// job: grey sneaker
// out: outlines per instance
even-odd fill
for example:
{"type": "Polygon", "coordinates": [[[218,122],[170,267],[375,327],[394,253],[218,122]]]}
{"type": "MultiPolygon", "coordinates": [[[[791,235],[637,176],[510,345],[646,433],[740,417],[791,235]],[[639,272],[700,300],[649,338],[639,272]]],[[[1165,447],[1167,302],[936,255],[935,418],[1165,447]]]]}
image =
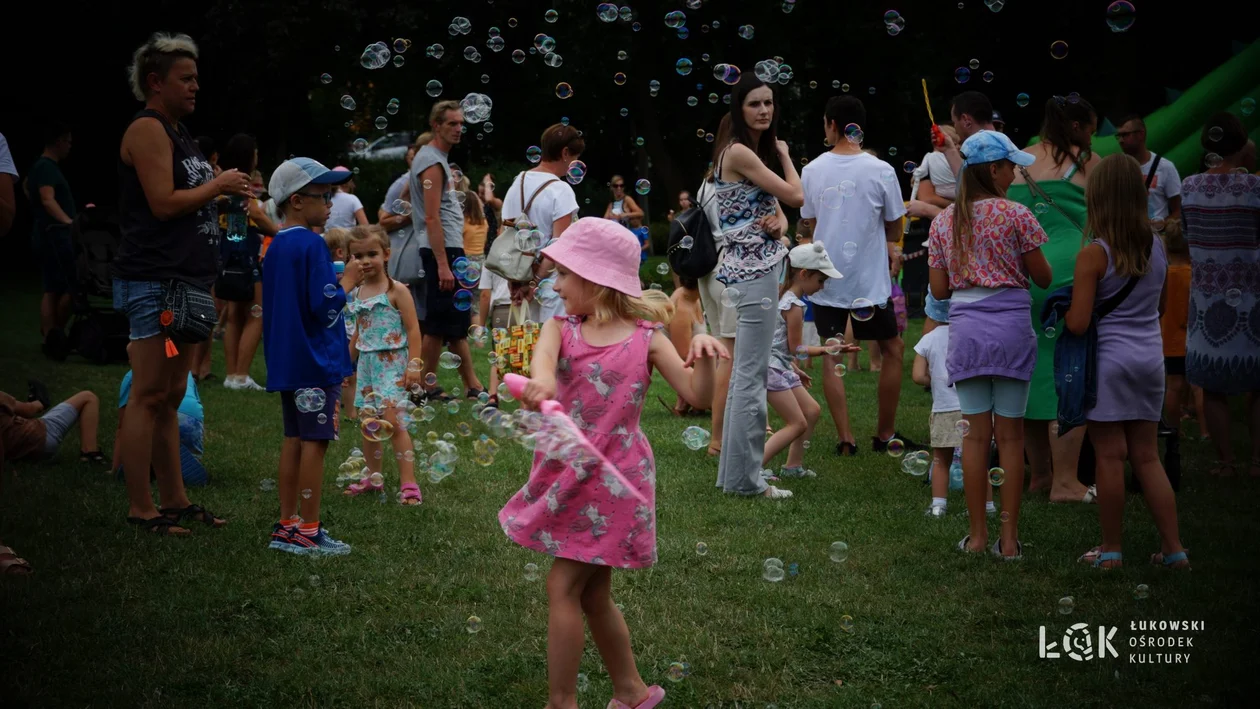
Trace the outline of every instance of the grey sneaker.
{"type": "Polygon", "coordinates": [[[925,516],[936,518],[943,518],[947,515],[946,506],[932,505],[925,512],[925,516]]]}
{"type": "Polygon", "coordinates": [[[814,478],[818,476],[815,471],[807,469],[802,466],[784,467],[780,468],[779,476],[785,478],[814,478]]]}

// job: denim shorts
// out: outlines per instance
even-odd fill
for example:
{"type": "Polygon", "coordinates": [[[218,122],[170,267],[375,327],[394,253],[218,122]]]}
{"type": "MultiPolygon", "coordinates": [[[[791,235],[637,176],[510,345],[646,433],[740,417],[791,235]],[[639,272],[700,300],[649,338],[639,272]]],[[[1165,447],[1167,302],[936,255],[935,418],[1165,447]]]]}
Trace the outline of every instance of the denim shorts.
{"type": "Polygon", "coordinates": [[[990,376],[979,376],[955,382],[954,386],[958,396],[961,410],[964,415],[972,415],[986,413],[990,411],[1001,417],[1012,419],[1025,417],[1031,382],[1002,377],[990,376]]]}
{"type": "Polygon", "coordinates": [[[162,284],[157,281],[130,281],[114,278],[113,283],[113,307],[127,316],[130,326],[130,339],[134,341],[161,335],[160,314],[163,309],[162,300],[162,284]]]}
{"type": "Polygon", "coordinates": [[[61,442],[79,418],[79,411],[69,403],[62,402],[49,409],[41,418],[45,425],[46,431],[45,442],[43,453],[47,458],[55,454],[61,442]]]}

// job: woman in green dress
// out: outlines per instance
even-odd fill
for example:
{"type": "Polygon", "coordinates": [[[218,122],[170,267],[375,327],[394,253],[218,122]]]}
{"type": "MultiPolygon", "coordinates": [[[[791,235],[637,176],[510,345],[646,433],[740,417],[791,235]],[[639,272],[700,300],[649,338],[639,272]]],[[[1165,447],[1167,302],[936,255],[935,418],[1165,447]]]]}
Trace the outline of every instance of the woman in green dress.
{"type": "Polygon", "coordinates": [[[1067,97],[1056,96],[1047,101],[1039,141],[1025,149],[1037,159],[1024,173],[1018,173],[1006,197],[1032,209],[1050,239],[1041,249],[1051,266],[1054,278],[1047,289],[1030,286],[1034,330],[1038,335],[1038,359],[1031,383],[1025,422],[1025,446],[1030,465],[1030,491],[1049,489],[1050,502],[1094,502],[1094,491],[1079,482],[1076,470],[1085,427],[1078,427],[1062,437],[1057,436],[1057,400],[1053,378],[1055,331],[1044,332],[1038,320],[1042,305],[1050,292],[1072,283],[1076,256],[1084,244],[1083,227],[1086,222],[1085,187],[1089,173],[1101,159],[1090,152],[1091,139],[1097,124],[1097,114],[1091,105],[1075,93],[1067,97]],[[1026,173],[1035,184],[1027,184],[1026,173]]]}

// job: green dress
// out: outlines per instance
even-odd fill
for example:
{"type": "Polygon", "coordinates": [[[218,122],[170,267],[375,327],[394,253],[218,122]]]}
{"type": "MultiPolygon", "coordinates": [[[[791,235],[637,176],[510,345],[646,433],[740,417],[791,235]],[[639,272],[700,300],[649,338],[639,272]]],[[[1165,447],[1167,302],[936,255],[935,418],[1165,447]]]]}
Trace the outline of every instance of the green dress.
{"type": "MultiPolygon", "coordinates": [[[[1052,280],[1049,288],[1043,289],[1031,284],[1033,328],[1038,340],[1037,364],[1031,379],[1029,397],[1025,418],[1032,420],[1052,420],[1057,418],[1057,396],[1054,389],[1053,370],[1055,338],[1044,334],[1039,318],[1042,306],[1048,294],[1059,288],[1072,284],[1076,257],[1083,245],[1081,229],[1074,225],[1057,210],[1035,195],[1027,184],[1015,184],[1008,189],[1007,198],[1020,203],[1032,209],[1050,239],[1041,248],[1052,270],[1052,280]]],[[[1039,187],[1065,212],[1083,227],[1086,223],[1085,188],[1070,182],[1074,167],[1061,179],[1038,182],[1039,187]]],[[[1062,332],[1062,323],[1057,326],[1057,331],[1062,332]]]]}

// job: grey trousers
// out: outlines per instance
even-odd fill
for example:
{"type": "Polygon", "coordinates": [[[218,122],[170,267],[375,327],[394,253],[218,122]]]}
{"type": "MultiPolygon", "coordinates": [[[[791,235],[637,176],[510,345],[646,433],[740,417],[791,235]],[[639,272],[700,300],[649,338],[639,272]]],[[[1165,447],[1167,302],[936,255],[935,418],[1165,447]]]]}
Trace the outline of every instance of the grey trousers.
{"type": "Polygon", "coordinates": [[[764,492],[768,485],[761,477],[767,410],[765,381],[778,314],[778,308],[762,309],[761,302],[765,297],[777,305],[779,280],[782,263],[770,273],[755,280],[733,285],[742,295],[737,307],[738,318],[729,391],[724,414],[723,433],[717,485],[725,492],[746,495],[756,495],[764,492]]]}

